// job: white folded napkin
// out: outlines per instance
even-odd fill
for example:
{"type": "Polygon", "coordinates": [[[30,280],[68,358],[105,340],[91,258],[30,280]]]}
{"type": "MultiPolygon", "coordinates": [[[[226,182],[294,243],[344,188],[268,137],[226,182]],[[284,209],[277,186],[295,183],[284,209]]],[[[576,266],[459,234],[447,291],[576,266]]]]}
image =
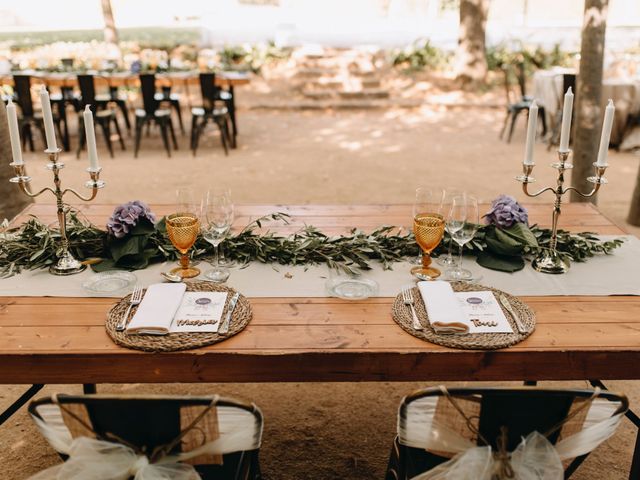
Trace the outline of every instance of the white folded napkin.
{"type": "Polygon", "coordinates": [[[152,285],[147,289],[142,301],[127,328],[125,333],[132,334],[148,334],[163,335],[168,333],[175,314],[181,304],[186,288],[186,283],[163,283],[152,285]]]}
{"type": "Polygon", "coordinates": [[[466,333],[470,330],[466,322],[466,315],[462,310],[451,286],[448,282],[442,281],[422,281],[417,284],[425,305],[431,327],[438,333],[445,334],[466,333]]]}

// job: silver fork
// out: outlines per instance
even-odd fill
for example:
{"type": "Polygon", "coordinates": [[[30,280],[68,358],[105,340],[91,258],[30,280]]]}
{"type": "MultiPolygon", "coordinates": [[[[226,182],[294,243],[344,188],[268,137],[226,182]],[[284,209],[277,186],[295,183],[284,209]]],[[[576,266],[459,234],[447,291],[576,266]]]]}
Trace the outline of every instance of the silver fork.
{"type": "Polygon", "coordinates": [[[124,315],[117,325],[116,327],[116,331],[124,331],[128,323],[128,318],[131,311],[132,307],[140,304],[143,296],[142,286],[136,285],[133,291],[129,301],[129,305],[124,315]]]}
{"type": "Polygon", "coordinates": [[[413,294],[411,288],[403,288],[402,293],[403,301],[405,305],[409,306],[412,314],[413,324],[413,328],[416,330],[423,330],[423,328],[419,321],[414,307],[414,303],[413,294]]]}

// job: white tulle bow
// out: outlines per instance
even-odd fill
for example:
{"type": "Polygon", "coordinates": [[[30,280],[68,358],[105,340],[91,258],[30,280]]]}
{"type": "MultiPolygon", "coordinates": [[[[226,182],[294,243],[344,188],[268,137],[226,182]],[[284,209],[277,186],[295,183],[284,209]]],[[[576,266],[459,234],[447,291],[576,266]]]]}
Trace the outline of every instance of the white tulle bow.
{"type": "Polygon", "coordinates": [[[136,480],[201,480],[200,476],[191,465],[178,463],[176,457],[165,457],[158,463],[151,464],[145,455],[139,455],[131,448],[120,444],[84,437],[79,437],[73,440],[69,448],[69,458],[63,464],[52,467],[32,476],[29,480],[128,480],[131,476],[136,480]]]}
{"type": "Polygon", "coordinates": [[[515,478],[519,480],[562,480],[564,476],[564,469],[560,458],[555,448],[544,436],[537,432],[531,432],[518,446],[504,461],[490,446],[470,448],[437,467],[415,477],[411,480],[491,480],[497,478],[515,478]],[[510,477],[504,474],[506,468],[511,470],[510,477]]]}

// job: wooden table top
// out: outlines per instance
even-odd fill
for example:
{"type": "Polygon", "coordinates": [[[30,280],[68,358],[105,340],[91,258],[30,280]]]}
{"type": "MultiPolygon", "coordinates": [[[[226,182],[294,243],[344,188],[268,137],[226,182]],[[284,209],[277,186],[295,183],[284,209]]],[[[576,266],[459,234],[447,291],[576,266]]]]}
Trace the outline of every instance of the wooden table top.
{"type": "MultiPolygon", "coordinates": [[[[115,300],[102,298],[60,298],[0,297],[0,383],[95,383],[321,381],[483,381],[487,380],[640,379],[640,297],[628,296],[604,297],[523,297],[537,313],[537,329],[528,339],[507,349],[492,352],[456,350],[430,344],[408,335],[391,318],[392,298],[375,298],[357,302],[328,298],[283,298],[251,298],[255,318],[243,332],[221,343],[192,351],[153,354],[124,349],[115,345],[106,334],[104,327],[105,315],[115,300]]],[[[264,205],[260,206],[238,206],[238,226],[245,225],[250,217],[281,211],[292,215],[292,225],[279,231],[290,231],[305,224],[313,224],[333,233],[345,232],[351,225],[368,229],[384,224],[407,225],[411,216],[411,205],[359,206],[293,206],[264,205]]],[[[590,230],[608,234],[624,234],[622,230],[602,215],[591,204],[567,204],[562,211],[561,227],[576,231],[590,230]]],[[[90,204],[80,207],[94,223],[102,226],[112,210],[112,205],[90,204]]],[[[55,218],[53,205],[36,204],[26,209],[15,221],[21,221],[30,213],[52,222],[55,218]]],[[[531,221],[549,225],[551,205],[532,205],[529,209],[531,221]]],[[[160,215],[170,212],[171,207],[153,206],[154,211],[160,215]]]]}

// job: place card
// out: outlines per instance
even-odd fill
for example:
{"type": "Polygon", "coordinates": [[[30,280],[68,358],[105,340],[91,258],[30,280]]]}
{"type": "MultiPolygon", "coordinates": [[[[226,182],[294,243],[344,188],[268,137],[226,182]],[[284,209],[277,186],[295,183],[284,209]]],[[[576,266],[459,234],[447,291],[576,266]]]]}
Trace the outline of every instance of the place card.
{"type": "Polygon", "coordinates": [[[475,292],[454,292],[460,307],[466,318],[462,321],[469,326],[469,333],[513,333],[513,330],[503,311],[494,295],[492,291],[479,291],[475,292]]]}
{"type": "Polygon", "coordinates": [[[173,321],[169,330],[172,333],[199,332],[216,333],[223,313],[227,296],[227,292],[186,292],[183,297],[180,306],[174,316],[173,321]]]}

